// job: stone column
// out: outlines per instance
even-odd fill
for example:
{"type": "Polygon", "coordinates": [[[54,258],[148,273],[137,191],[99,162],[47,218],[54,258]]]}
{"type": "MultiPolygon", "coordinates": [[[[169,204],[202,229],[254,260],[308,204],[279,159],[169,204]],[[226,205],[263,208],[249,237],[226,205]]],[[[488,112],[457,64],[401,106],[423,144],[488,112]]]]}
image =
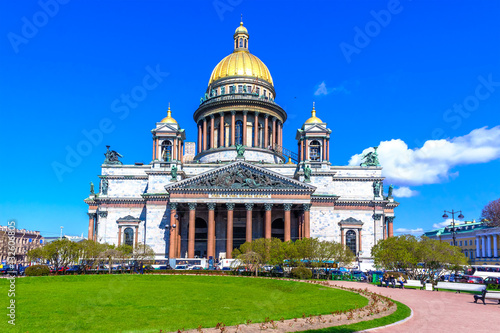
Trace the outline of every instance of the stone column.
{"type": "Polygon", "coordinates": [[[224,147],[225,145],[225,139],[224,141],[225,133],[225,127],[224,114],[225,113],[221,112],[218,114],[220,115],[219,134],[219,147],[224,147]]]}
{"type": "Polygon", "coordinates": [[[362,229],[358,229],[358,252],[361,252],[362,250],[362,229]]]}
{"type": "Polygon", "coordinates": [[[345,231],[343,227],[341,227],[341,244],[344,245],[345,245],[345,231]]]}
{"type": "Polygon", "coordinates": [[[487,256],[490,257],[491,257],[492,253],[491,239],[490,235],[486,235],[485,238],[486,236],[487,248],[487,256]]]}
{"type": "Polygon", "coordinates": [[[254,128],[254,147],[258,147],[258,114],[260,113],[256,112],[255,111],[254,128]]]}
{"type": "Polygon", "coordinates": [[[227,259],[231,259],[232,257],[233,243],[233,213],[235,205],[234,203],[226,203],[227,211],[227,224],[226,245],[226,257],[227,259]]]}
{"type": "Polygon", "coordinates": [[[310,210],[311,204],[303,204],[304,212],[304,237],[306,238],[310,238],[310,210]]]}
{"type": "MultiPolygon", "coordinates": [[[[387,216],[386,215],[385,220],[387,224],[388,232],[388,237],[393,237],[393,221],[395,217],[396,216],[387,216]]],[[[377,215],[376,213],[375,215],[377,215]]]]}
{"type": "Polygon", "coordinates": [[[254,204],[252,203],[247,203],[245,204],[246,212],[246,242],[251,242],[252,240],[252,212],[254,204]]]}
{"type": "Polygon", "coordinates": [[[329,155],[329,137],[326,141],[327,149],[327,153],[326,151],[327,158],[326,158],[328,162],[330,160],[329,155]]]}
{"type": "Polygon", "coordinates": [[[476,258],[479,258],[480,256],[480,237],[478,236],[476,236],[476,258]]]}
{"type": "Polygon", "coordinates": [[[202,144],[203,151],[207,150],[207,123],[206,118],[203,118],[203,146],[202,144]]]}
{"type": "Polygon", "coordinates": [[[268,137],[268,119],[269,115],[267,114],[265,114],[264,131],[264,146],[263,148],[267,149],[269,144],[268,137]]]}
{"type": "Polygon", "coordinates": [[[323,139],[322,144],[323,142],[323,151],[321,161],[325,161],[327,160],[326,155],[326,139],[323,139]]]}
{"type": "Polygon", "coordinates": [[[175,137],[174,142],[172,149],[172,161],[178,160],[178,139],[176,138],[175,137]]]}
{"type": "Polygon", "coordinates": [[[276,117],[272,117],[272,140],[271,145],[274,147],[277,142],[276,137],[276,117]]]}
{"type": "Polygon", "coordinates": [[[170,211],[171,209],[170,218],[170,230],[169,251],[169,258],[176,258],[177,254],[176,253],[176,242],[177,238],[176,236],[177,222],[175,216],[176,215],[177,203],[170,202],[170,211]]]}
{"type": "Polygon", "coordinates": [[[305,152],[305,156],[304,160],[306,161],[309,160],[309,144],[307,138],[304,138],[305,144],[304,142],[305,146],[304,148],[305,152]]]}
{"type": "Polygon", "coordinates": [[[179,146],[180,150],[180,159],[181,163],[184,163],[183,157],[184,151],[184,143],[182,142],[181,141],[179,146]]]}
{"type": "Polygon", "coordinates": [[[189,214],[188,245],[188,257],[190,258],[194,258],[195,248],[195,224],[196,208],[197,204],[195,203],[188,203],[189,209],[189,214]]]}
{"type": "Polygon", "coordinates": [[[139,229],[137,225],[135,228],[135,241],[134,246],[137,246],[138,244],[138,231],[139,229]]]}
{"type": "Polygon", "coordinates": [[[90,240],[94,240],[94,225],[95,213],[88,213],[89,219],[88,235],[88,239],[90,240]]]}
{"type": "Polygon", "coordinates": [[[271,222],[272,214],[272,210],[273,204],[271,203],[266,203],[264,204],[265,208],[265,237],[266,239],[270,239],[272,234],[271,232],[271,228],[272,220],[271,222]]]}
{"type": "Polygon", "coordinates": [[[242,138],[244,147],[245,146],[247,146],[247,113],[248,113],[247,111],[243,111],[243,134],[242,138]]]}
{"type": "Polygon", "coordinates": [[[215,128],[214,129],[215,124],[214,119],[214,114],[210,115],[211,120],[210,127],[210,147],[211,149],[215,148],[215,146],[214,142],[215,142],[214,138],[215,128]]]}
{"type": "Polygon", "coordinates": [[[231,111],[231,145],[234,146],[235,146],[235,113],[236,113],[235,111],[231,111]]]}
{"type": "Polygon", "coordinates": [[[152,156],[152,160],[155,160],[156,152],[156,138],[153,139],[152,156]]]}
{"type": "Polygon", "coordinates": [[[207,244],[207,255],[208,259],[211,255],[215,260],[215,213],[216,203],[208,203],[208,223],[207,244]]]}
{"type": "Polygon", "coordinates": [[[121,226],[118,226],[118,246],[122,245],[121,244],[122,234],[122,230],[121,226]]]}
{"type": "Polygon", "coordinates": [[[283,126],[282,122],[279,122],[278,127],[279,131],[278,138],[279,142],[278,143],[281,147],[283,146],[282,139],[282,130],[283,126]]]}
{"type": "Polygon", "coordinates": [[[481,243],[482,253],[482,257],[484,258],[486,257],[486,253],[485,238],[486,238],[485,236],[481,236],[481,243]]]}
{"type": "Polygon", "coordinates": [[[198,154],[201,153],[202,149],[202,127],[201,123],[198,123],[198,150],[197,152],[198,154]]]}
{"type": "Polygon", "coordinates": [[[182,232],[181,225],[181,221],[179,218],[176,234],[177,238],[176,242],[177,250],[176,248],[176,253],[178,257],[182,257],[181,248],[181,230],[182,232]]]}
{"type": "Polygon", "coordinates": [[[493,244],[493,255],[496,259],[498,257],[498,253],[497,240],[497,236],[495,233],[493,236],[492,234],[493,244]]]}
{"type": "Polygon", "coordinates": [[[284,206],[284,218],[285,216],[284,223],[284,241],[286,242],[291,240],[291,210],[292,204],[288,203],[285,203],[284,206]]]}

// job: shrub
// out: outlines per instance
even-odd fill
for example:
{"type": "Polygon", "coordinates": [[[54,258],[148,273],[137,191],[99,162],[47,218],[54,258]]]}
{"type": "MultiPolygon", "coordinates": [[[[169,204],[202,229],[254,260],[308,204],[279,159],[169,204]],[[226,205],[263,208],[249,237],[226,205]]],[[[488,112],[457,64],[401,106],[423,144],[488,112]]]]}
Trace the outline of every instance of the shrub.
{"type": "Polygon", "coordinates": [[[292,277],[300,279],[310,279],[312,276],[312,271],[309,269],[305,267],[297,267],[292,269],[292,277]]]}
{"type": "Polygon", "coordinates": [[[25,275],[28,276],[48,276],[50,272],[50,270],[48,266],[44,265],[32,265],[34,266],[30,266],[25,269],[25,275]]]}
{"type": "Polygon", "coordinates": [[[487,288],[485,289],[490,290],[500,290],[500,284],[487,284],[487,288]]]}

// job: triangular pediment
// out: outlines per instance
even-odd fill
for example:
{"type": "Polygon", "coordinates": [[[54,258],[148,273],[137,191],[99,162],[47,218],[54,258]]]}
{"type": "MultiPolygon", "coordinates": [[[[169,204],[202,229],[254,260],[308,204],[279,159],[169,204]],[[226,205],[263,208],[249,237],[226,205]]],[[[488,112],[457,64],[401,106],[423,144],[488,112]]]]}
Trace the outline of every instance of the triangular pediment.
{"type": "Polygon", "coordinates": [[[184,180],[165,186],[166,191],[170,193],[182,191],[195,192],[217,192],[221,191],[240,192],[286,192],[290,191],[306,193],[313,193],[316,189],[315,187],[266,169],[243,161],[237,161],[232,163],[184,180]]]}
{"type": "Polygon", "coordinates": [[[316,124],[305,126],[303,130],[305,133],[318,132],[323,132],[328,131],[326,124],[327,123],[316,123],[316,124]]]}

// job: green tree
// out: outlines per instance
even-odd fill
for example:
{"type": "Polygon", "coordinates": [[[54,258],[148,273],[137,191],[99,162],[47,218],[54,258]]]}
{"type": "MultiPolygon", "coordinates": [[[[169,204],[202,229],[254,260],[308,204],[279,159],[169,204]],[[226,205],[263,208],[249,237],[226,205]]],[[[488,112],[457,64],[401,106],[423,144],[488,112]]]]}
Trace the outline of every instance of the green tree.
{"type": "Polygon", "coordinates": [[[78,260],[79,252],[79,245],[67,239],[63,238],[52,242],[45,245],[42,252],[44,260],[49,260],[50,264],[54,266],[56,270],[61,267],[65,267],[78,260]]]}
{"type": "Polygon", "coordinates": [[[92,240],[85,240],[79,243],[80,251],[80,260],[83,265],[83,270],[85,274],[87,268],[92,267],[96,267],[99,263],[101,259],[99,255],[108,248],[107,244],[98,243],[92,240]]]}
{"type": "Polygon", "coordinates": [[[109,248],[102,252],[101,251],[100,257],[105,258],[107,259],[108,263],[108,273],[111,274],[112,272],[112,267],[114,260],[114,259],[119,258],[123,255],[123,253],[115,248],[110,246],[109,248]]]}
{"type": "Polygon", "coordinates": [[[149,245],[140,243],[136,245],[136,246],[133,250],[133,256],[135,260],[143,261],[150,260],[154,260],[155,256],[155,252],[153,250],[149,245]]]}

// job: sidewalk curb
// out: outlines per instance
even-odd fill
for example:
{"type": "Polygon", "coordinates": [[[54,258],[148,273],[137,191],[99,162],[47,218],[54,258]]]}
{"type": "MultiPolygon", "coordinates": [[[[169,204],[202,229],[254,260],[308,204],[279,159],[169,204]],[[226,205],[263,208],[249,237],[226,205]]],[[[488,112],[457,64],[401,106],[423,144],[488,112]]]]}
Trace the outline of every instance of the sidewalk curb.
{"type": "Polygon", "coordinates": [[[359,332],[373,332],[377,330],[381,329],[398,325],[402,324],[409,320],[413,317],[414,313],[412,308],[410,308],[411,312],[410,316],[409,316],[406,318],[397,322],[383,326],[378,327],[365,330],[361,331],[356,331],[359,332]]]}

